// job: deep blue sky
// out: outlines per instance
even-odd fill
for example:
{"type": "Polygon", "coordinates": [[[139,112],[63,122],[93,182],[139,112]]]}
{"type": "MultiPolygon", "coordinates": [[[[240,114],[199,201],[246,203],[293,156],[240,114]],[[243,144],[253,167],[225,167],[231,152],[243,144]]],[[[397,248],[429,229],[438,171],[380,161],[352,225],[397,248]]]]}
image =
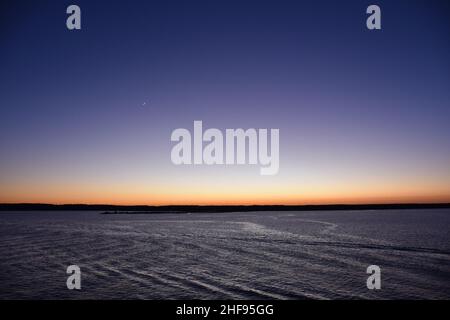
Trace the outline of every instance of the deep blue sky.
{"type": "Polygon", "coordinates": [[[268,197],[275,202],[421,201],[450,200],[450,18],[449,1],[193,1],[4,1],[0,9],[0,151],[0,201],[99,202],[117,202],[174,203],[194,199],[198,202],[218,201],[257,202],[268,197]],[[274,177],[260,177],[256,167],[174,167],[170,161],[170,133],[174,128],[191,127],[194,120],[203,120],[205,127],[230,128],[280,128],[280,173],[274,177]],[[366,30],[366,7],[377,3],[382,9],[382,31],[366,30]],[[82,12],[82,31],[66,30],[66,6],[78,4],[82,12]]]}

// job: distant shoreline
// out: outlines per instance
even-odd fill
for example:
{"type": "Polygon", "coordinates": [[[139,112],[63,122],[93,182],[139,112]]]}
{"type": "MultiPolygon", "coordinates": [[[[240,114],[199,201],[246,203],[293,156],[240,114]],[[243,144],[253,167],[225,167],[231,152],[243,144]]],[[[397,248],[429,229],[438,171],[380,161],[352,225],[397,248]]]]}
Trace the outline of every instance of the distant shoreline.
{"type": "Polygon", "coordinates": [[[128,205],[108,205],[100,204],[96,205],[78,204],[63,204],[59,205],[51,204],[20,203],[14,204],[0,204],[0,211],[102,211],[103,214],[150,214],[173,213],[213,213],[236,212],[265,211],[326,211],[349,210],[372,210],[407,209],[431,209],[450,208],[450,203],[421,203],[395,204],[338,204],[316,205],[172,205],[158,206],[136,205],[126,206],[128,205]]]}

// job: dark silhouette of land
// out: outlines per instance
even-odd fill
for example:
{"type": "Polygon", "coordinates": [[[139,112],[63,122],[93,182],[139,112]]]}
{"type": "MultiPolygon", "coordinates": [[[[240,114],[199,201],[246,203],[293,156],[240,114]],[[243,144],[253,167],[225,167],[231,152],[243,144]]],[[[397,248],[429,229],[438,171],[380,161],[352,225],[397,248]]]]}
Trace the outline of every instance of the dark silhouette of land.
{"type": "Polygon", "coordinates": [[[400,209],[427,209],[450,208],[450,203],[420,203],[398,204],[338,204],[316,205],[219,205],[167,205],[163,206],[131,205],[79,204],[63,204],[59,205],[51,204],[25,203],[16,203],[12,204],[0,204],[0,211],[103,211],[104,214],[147,214],[170,213],[212,213],[235,212],[266,211],[323,211],[346,210],[377,210],[400,209]]]}

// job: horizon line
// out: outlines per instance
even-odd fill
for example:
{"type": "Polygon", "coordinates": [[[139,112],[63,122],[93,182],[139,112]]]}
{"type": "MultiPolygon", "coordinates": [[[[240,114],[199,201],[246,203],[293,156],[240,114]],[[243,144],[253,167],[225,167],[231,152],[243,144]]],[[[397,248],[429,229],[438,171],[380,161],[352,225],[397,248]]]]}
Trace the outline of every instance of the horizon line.
{"type": "Polygon", "coordinates": [[[390,205],[399,206],[424,205],[424,206],[443,205],[450,205],[450,202],[396,202],[370,203],[330,203],[316,204],[312,203],[300,204],[119,204],[97,203],[64,203],[18,202],[1,202],[0,206],[14,206],[18,205],[31,206],[35,205],[36,206],[100,206],[123,207],[272,207],[276,206],[291,207],[314,206],[386,206],[390,205]]]}

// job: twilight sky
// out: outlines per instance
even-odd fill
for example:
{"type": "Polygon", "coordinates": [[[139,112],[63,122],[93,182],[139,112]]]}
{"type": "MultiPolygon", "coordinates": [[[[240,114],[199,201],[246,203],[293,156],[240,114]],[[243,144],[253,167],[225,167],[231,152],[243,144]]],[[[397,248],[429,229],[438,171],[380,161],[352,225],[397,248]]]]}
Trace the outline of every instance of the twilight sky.
{"type": "Polygon", "coordinates": [[[222,204],[279,203],[450,202],[450,3],[446,1],[252,1],[248,0],[122,1],[20,1],[1,1],[0,14],[0,202],[103,203],[126,204],[222,204]],[[276,176],[259,176],[259,165],[229,166],[176,166],[170,161],[171,132],[178,127],[193,130],[193,120],[202,120],[204,128],[280,128],[280,170],[276,176]],[[82,14],[82,31],[69,31],[66,27],[66,7],[71,4],[80,5],[82,14]],[[370,31],[366,28],[366,7],[377,3],[382,9],[382,30],[370,31]]]}

